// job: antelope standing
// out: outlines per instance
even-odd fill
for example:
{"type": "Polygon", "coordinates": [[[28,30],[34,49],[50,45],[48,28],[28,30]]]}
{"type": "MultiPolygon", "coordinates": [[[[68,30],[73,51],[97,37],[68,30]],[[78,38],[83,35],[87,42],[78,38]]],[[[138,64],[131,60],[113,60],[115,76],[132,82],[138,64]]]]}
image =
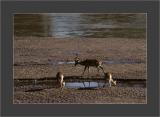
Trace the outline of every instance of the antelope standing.
{"type": "Polygon", "coordinates": [[[62,89],[65,85],[64,78],[64,74],[63,76],[62,72],[57,72],[56,76],[58,85],[60,85],[60,86],[62,89]]]}
{"type": "Polygon", "coordinates": [[[110,88],[112,84],[116,85],[116,81],[113,80],[112,75],[111,73],[107,72],[108,73],[104,73],[105,82],[107,83],[108,81],[109,83],[110,88]]]}
{"type": "Polygon", "coordinates": [[[103,72],[104,73],[103,67],[102,66],[102,62],[97,60],[98,59],[88,59],[81,61],[80,60],[77,56],[75,59],[75,67],[78,63],[79,64],[83,66],[85,66],[84,69],[83,73],[81,74],[84,75],[84,73],[86,70],[87,67],[88,69],[88,75],[89,73],[89,67],[92,67],[90,66],[95,67],[96,67],[98,71],[99,74],[99,70],[100,68],[103,72]]]}

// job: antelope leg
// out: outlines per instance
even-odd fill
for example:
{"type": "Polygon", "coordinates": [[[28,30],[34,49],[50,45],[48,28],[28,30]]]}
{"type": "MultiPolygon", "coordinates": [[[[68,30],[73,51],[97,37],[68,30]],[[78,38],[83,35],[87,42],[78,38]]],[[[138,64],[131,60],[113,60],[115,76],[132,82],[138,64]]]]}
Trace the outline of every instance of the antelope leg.
{"type": "Polygon", "coordinates": [[[85,87],[85,83],[83,82],[84,87],[85,87]]]}
{"type": "Polygon", "coordinates": [[[112,81],[109,81],[109,87],[111,87],[112,83],[111,85],[112,81]]]}
{"type": "Polygon", "coordinates": [[[101,68],[103,72],[104,73],[105,73],[103,67],[101,66],[98,67],[101,68]]]}
{"type": "Polygon", "coordinates": [[[108,81],[105,80],[103,87],[106,87],[108,82],[108,81]]]}
{"type": "Polygon", "coordinates": [[[97,67],[97,72],[98,70],[97,76],[99,76],[99,67],[97,67]]]}
{"type": "Polygon", "coordinates": [[[88,65],[88,76],[89,78],[89,73],[90,69],[88,65]]]}
{"type": "Polygon", "coordinates": [[[87,66],[86,65],[82,74],[83,77],[85,71],[86,71],[87,66]]]}

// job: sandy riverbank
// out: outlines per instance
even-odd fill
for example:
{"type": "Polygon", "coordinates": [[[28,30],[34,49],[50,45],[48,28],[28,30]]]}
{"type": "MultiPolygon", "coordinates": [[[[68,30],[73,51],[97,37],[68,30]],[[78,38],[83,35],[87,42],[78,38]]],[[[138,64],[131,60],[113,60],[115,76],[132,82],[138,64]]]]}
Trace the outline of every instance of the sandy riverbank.
{"type": "MultiPolygon", "coordinates": [[[[82,72],[84,67],[80,66],[75,67],[74,64],[56,64],[59,62],[67,62],[65,61],[73,62],[76,54],[74,53],[78,52],[81,59],[90,58],[95,58],[101,60],[102,62],[107,61],[111,61],[111,64],[107,63],[103,64],[105,71],[109,71],[113,73],[114,77],[118,78],[135,79],[147,79],[146,66],[147,68],[146,61],[147,56],[146,53],[146,40],[142,39],[104,38],[98,39],[94,38],[78,39],[56,39],[48,37],[49,38],[25,37],[14,37],[14,79],[32,78],[36,78],[51,77],[55,76],[56,72],[62,70],[65,76],[71,75],[75,75],[79,76],[82,72]],[[118,62],[123,61],[125,62],[118,62]]],[[[20,87],[15,87],[14,94],[14,103],[120,103],[146,103],[146,88],[134,87],[123,87],[117,86],[109,88],[109,87],[92,90],[65,89],[62,91],[56,88],[47,89],[47,88],[40,91],[30,92],[26,92],[22,89],[30,87],[28,86],[24,86],[20,87]]],[[[97,70],[95,68],[91,68],[90,75],[96,76],[97,70]]],[[[103,77],[102,71],[100,74],[103,77]]]]}
{"type": "MultiPolygon", "coordinates": [[[[75,55],[75,51],[79,52],[79,56],[81,59],[90,58],[94,58],[102,61],[128,61],[127,63],[107,64],[103,64],[105,71],[109,71],[113,73],[117,77],[119,76],[129,78],[135,78],[146,79],[146,40],[142,39],[130,39],[114,38],[86,39],[65,39],[43,38],[39,38],[29,37],[21,38],[14,38],[14,78],[29,78],[50,77],[55,76],[56,72],[60,70],[66,75],[81,75],[84,68],[83,66],[74,67],[74,64],[56,64],[60,61],[69,61],[74,62],[75,55]]],[[[91,68],[91,76],[97,74],[97,70],[95,68],[91,68]]]]}

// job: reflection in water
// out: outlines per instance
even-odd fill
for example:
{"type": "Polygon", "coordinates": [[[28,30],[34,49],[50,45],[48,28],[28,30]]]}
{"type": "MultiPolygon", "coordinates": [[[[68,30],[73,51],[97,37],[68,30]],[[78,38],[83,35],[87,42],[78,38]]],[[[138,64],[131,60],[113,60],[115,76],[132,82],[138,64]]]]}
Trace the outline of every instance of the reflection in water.
{"type": "Polygon", "coordinates": [[[53,29],[52,32],[52,36],[64,38],[65,37],[70,37],[78,35],[83,35],[83,31],[79,28],[82,28],[80,27],[82,22],[81,23],[81,19],[80,14],[75,14],[72,16],[73,15],[58,14],[60,15],[56,14],[58,15],[51,15],[52,19],[53,17],[52,26],[53,24],[52,29],[53,29]]]}
{"type": "MultiPolygon", "coordinates": [[[[90,82],[66,82],[65,87],[68,88],[98,88],[107,87],[105,88],[109,87],[109,83],[107,82],[108,83],[102,82],[96,82],[92,81],[90,82]]],[[[116,86],[114,87],[141,87],[145,88],[146,86],[146,82],[145,81],[143,82],[139,81],[133,82],[134,81],[129,81],[127,82],[118,82],[116,86]]]]}
{"type": "Polygon", "coordinates": [[[95,38],[116,37],[130,37],[135,38],[140,37],[145,38],[146,22],[146,15],[144,14],[95,14],[65,13],[53,13],[51,14],[16,14],[14,17],[14,32],[15,36],[33,36],[48,37],[63,38],[70,37],[68,38],[81,37],[91,37],[95,38]]]}
{"type": "Polygon", "coordinates": [[[68,88],[86,88],[90,87],[91,88],[104,87],[105,85],[105,83],[103,82],[95,82],[91,81],[93,82],[66,82],[65,87],[68,88]]]}

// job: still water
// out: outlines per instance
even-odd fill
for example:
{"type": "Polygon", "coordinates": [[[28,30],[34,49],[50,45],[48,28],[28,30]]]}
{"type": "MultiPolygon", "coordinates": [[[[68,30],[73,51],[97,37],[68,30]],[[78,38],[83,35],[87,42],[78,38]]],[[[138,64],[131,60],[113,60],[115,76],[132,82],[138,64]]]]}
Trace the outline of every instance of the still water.
{"type": "Polygon", "coordinates": [[[80,38],[84,37],[101,38],[112,37],[141,38],[145,38],[146,32],[146,15],[144,14],[94,14],[74,13],[50,13],[48,14],[15,14],[14,17],[14,35],[17,36],[31,36],[44,37],[65,38],[73,38],[77,37],[80,38]]]}
{"type": "MultiPolygon", "coordinates": [[[[68,88],[96,88],[109,87],[109,83],[101,82],[96,82],[90,81],[92,82],[66,82],[65,87],[68,88]]],[[[118,82],[116,86],[117,87],[146,87],[146,82],[136,81],[138,82],[129,81],[127,82],[118,82]]],[[[112,86],[114,86],[113,84],[112,86]]]]}

